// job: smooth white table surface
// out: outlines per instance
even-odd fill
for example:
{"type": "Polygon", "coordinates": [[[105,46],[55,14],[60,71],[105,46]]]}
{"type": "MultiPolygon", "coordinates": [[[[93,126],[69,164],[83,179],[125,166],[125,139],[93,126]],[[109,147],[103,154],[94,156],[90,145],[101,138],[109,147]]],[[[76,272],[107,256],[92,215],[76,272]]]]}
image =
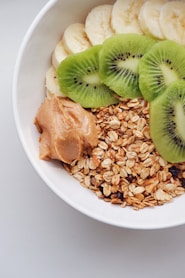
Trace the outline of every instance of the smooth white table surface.
{"type": "Polygon", "coordinates": [[[0,80],[1,84],[0,97],[0,190],[0,278],[87,278],[140,277],[144,278],[167,277],[185,278],[185,226],[168,229],[149,231],[123,229],[98,222],[76,211],[55,195],[44,183],[33,169],[25,154],[19,141],[14,122],[12,110],[12,94],[11,90],[13,70],[18,50],[24,35],[31,22],[47,0],[0,0],[0,80]]]}

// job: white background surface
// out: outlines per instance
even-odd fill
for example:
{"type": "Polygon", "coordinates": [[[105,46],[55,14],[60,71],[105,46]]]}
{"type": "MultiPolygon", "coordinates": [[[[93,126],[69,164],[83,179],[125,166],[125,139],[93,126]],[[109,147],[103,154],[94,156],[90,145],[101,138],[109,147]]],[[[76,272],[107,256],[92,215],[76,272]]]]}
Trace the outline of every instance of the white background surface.
{"type": "Polygon", "coordinates": [[[61,200],[48,188],[35,172],[29,162],[20,144],[15,127],[12,110],[12,94],[11,90],[13,69],[19,47],[27,29],[38,12],[47,1],[43,0],[0,0],[0,82],[1,86],[0,93],[0,220],[0,278],[79,278],[86,278],[139,277],[169,277],[185,278],[185,226],[153,231],[131,230],[112,227],[89,218],[76,211],[61,200]]]}

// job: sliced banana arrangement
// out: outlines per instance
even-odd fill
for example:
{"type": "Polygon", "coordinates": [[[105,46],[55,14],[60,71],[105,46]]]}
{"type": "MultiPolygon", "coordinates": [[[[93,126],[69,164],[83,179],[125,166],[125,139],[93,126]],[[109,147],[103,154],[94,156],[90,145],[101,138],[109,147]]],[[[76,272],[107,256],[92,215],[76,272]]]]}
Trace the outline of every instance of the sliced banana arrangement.
{"type": "Polygon", "coordinates": [[[103,44],[104,41],[118,34],[127,34],[131,33],[145,35],[157,40],[172,40],[184,46],[185,46],[185,33],[184,28],[185,1],[179,0],[180,1],[157,0],[117,0],[112,4],[105,4],[93,7],[88,13],[84,22],[79,22],[71,23],[64,31],[52,54],[52,58],[51,60],[52,66],[48,71],[46,75],[46,96],[49,97],[53,94],[63,97],[66,97],[60,90],[57,78],[57,74],[56,71],[62,61],[70,55],[79,53],[84,51],[95,45],[103,44]]]}

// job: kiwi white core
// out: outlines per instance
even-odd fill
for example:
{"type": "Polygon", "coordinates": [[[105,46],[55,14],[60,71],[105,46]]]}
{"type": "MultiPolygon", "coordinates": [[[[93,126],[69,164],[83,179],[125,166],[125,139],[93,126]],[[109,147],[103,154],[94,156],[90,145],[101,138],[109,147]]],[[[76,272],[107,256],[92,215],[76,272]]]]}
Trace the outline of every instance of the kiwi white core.
{"type": "Polygon", "coordinates": [[[87,83],[89,84],[93,84],[97,85],[101,84],[100,78],[99,77],[97,73],[95,73],[93,74],[84,76],[83,80],[87,83]]]}
{"type": "Polygon", "coordinates": [[[160,68],[163,74],[165,83],[167,85],[171,84],[172,82],[178,80],[179,78],[175,71],[169,68],[170,67],[164,64],[162,64],[161,63],[160,68]]]}
{"type": "Polygon", "coordinates": [[[131,59],[128,59],[124,61],[119,61],[118,63],[118,67],[128,69],[132,71],[132,72],[136,72],[137,70],[138,65],[139,63],[139,59],[135,58],[131,59]]]}

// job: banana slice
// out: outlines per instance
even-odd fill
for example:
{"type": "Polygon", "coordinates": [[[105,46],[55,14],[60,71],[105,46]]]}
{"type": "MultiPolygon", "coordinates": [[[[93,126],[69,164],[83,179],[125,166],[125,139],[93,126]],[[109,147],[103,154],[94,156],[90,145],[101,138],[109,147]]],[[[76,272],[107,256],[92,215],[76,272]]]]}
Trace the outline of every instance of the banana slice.
{"type": "Polygon", "coordinates": [[[164,39],[164,36],[161,30],[160,24],[159,21],[161,7],[168,1],[166,0],[149,0],[143,4],[139,12],[138,19],[139,17],[139,22],[142,30],[146,35],[150,35],[158,39],[164,39]]]}
{"type": "Polygon", "coordinates": [[[67,52],[68,51],[70,53],[78,53],[83,51],[87,49],[92,45],[87,37],[85,30],[85,24],[81,23],[75,23],[70,25],[69,25],[64,32],[63,37],[64,46],[67,52]]]}
{"type": "Polygon", "coordinates": [[[114,3],[112,11],[112,18],[111,22],[112,26],[116,33],[134,33],[141,34],[143,33],[140,26],[138,16],[140,9],[144,2],[144,0],[136,0],[138,1],[132,0],[118,0],[114,3]]]}
{"type": "Polygon", "coordinates": [[[63,40],[60,40],[57,44],[53,52],[52,57],[52,65],[56,68],[57,68],[61,61],[65,59],[69,54],[65,49],[64,45],[63,40]]]}
{"type": "Polygon", "coordinates": [[[110,22],[111,21],[112,5],[104,4],[106,5],[101,5],[94,8],[90,11],[86,18],[85,23],[85,30],[88,37],[92,44],[93,45],[102,44],[105,39],[110,37],[115,33],[112,28],[110,22]]]}
{"type": "Polygon", "coordinates": [[[180,44],[185,45],[185,2],[177,1],[170,1],[172,2],[168,2],[162,6],[160,13],[160,18],[159,18],[161,29],[165,38],[171,40],[173,40],[180,44]]]}
{"type": "Polygon", "coordinates": [[[56,72],[56,68],[55,70],[54,66],[51,66],[48,70],[46,74],[46,78],[45,82],[46,88],[46,95],[49,99],[53,93],[54,94],[58,96],[65,97],[65,96],[60,90],[60,89],[57,76],[56,72]]]}

